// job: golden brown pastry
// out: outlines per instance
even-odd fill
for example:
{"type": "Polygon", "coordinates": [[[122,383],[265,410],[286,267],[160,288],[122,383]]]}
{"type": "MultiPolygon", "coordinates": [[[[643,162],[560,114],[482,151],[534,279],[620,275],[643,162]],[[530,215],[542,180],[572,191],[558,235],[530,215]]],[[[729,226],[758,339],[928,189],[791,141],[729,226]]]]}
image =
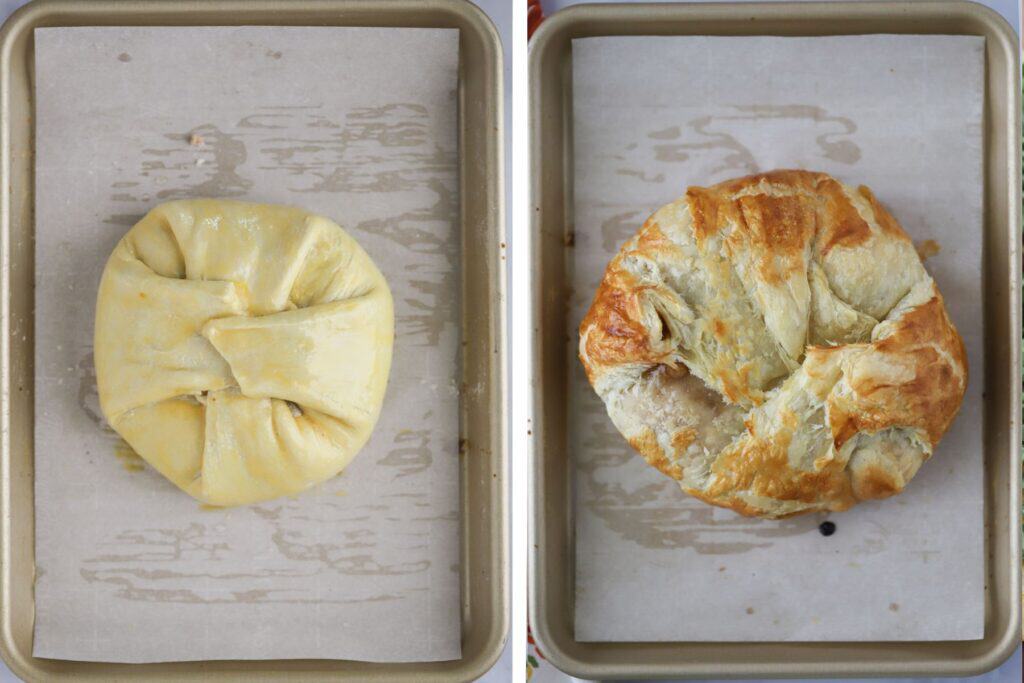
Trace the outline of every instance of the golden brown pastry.
{"type": "Polygon", "coordinates": [[[591,383],[603,400],[616,427],[650,464],[678,481],[683,490],[707,502],[753,516],[779,517],[819,510],[845,510],[861,500],[887,497],[902,491],[949,427],[961,403],[968,378],[964,343],[948,318],[942,298],[906,234],[866,187],[851,188],[822,173],[782,170],[731,180],[709,188],[689,188],[685,197],[658,210],[611,261],[580,329],[579,353],[591,383]]]}
{"type": "Polygon", "coordinates": [[[385,280],[364,250],[335,223],[296,208],[205,199],[166,203],[150,211],[116,246],[105,268],[98,292],[94,351],[101,408],[112,427],[154,468],[196,499],[219,506],[246,504],[297,492],[339,473],[368,439],[379,414],[390,368],[393,338],[392,298],[385,280]]]}

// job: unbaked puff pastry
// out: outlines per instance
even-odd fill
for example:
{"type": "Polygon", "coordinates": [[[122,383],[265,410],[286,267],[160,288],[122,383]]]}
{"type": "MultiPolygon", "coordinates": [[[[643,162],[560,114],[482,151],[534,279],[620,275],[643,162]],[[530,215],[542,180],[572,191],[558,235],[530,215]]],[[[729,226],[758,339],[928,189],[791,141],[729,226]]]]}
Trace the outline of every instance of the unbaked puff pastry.
{"type": "Polygon", "coordinates": [[[340,472],[367,441],[381,410],[391,363],[394,327],[392,298],[384,277],[356,241],[332,221],[296,208],[213,199],[168,202],[153,209],[120,240],[105,267],[98,293],[94,348],[100,404],[108,422],[143,459],[189,495],[216,507],[248,504],[299,492],[340,472]]]}

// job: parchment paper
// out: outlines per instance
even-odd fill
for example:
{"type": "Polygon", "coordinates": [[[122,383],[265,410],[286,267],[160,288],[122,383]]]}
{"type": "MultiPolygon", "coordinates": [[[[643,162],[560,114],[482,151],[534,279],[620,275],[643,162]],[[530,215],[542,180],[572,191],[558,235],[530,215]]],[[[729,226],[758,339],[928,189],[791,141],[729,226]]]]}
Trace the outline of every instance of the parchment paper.
{"type": "Polygon", "coordinates": [[[37,105],[36,428],[36,615],[34,655],[43,657],[130,662],[209,659],[344,658],[379,661],[440,660],[460,657],[459,567],[458,366],[459,328],[457,114],[457,30],[244,27],[240,28],[68,28],[36,30],[37,105]],[[104,262],[117,241],[147,210],[163,200],[204,196],[293,204],[335,219],[361,243],[388,278],[397,308],[395,354],[383,412],[372,438],[341,476],[297,497],[228,510],[204,509],[123,448],[99,415],[91,352],[95,294],[104,262]]]}
{"type": "Polygon", "coordinates": [[[828,38],[614,37],[574,40],[575,248],[569,250],[572,287],[568,352],[571,371],[570,442],[576,470],[576,637],[585,641],[697,641],[979,639],[983,634],[982,403],[983,352],[981,298],[983,38],[878,35],[828,38]],[[870,185],[915,241],[935,240],[942,252],[926,261],[967,347],[971,378],[961,413],[931,459],[900,496],[830,516],[838,531],[829,538],[818,533],[821,517],[808,516],[782,521],[749,520],[690,498],[633,452],[612,425],[576,360],[577,329],[608,260],[652,211],[685,193],[684,188],[780,167],[826,171],[849,183],[870,185]]]}

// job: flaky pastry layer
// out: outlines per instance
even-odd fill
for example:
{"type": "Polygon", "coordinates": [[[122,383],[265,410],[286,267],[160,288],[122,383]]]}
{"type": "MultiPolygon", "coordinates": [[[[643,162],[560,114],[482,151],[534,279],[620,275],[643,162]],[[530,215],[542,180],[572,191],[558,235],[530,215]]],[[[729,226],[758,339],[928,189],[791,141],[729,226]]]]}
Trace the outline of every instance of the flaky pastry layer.
{"type": "Polygon", "coordinates": [[[589,379],[618,429],[649,463],[678,481],[683,490],[705,501],[752,516],[779,517],[819,510],[845,510],[861,500],[889,497],[903,489],[949,427],[961,403],[967,383],[967,362],[963,343],[946,312],[943,299],[902,228],[866,187],[852,188],[823,173],[785,169],[736,179],[708,188],[691,187],[681,199],[657,210],[611,261],[580,328],[579,353],[589,379]]]}

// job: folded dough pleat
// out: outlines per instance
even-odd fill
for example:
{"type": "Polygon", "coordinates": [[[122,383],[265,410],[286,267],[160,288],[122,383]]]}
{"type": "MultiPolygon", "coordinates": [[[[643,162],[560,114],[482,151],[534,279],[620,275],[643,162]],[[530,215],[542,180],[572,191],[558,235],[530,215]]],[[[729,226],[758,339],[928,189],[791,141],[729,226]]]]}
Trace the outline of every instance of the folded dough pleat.
{"type": "Polygon", "coordinates": [[[812,200],[799,195],[766,195],[743,196],[737,200],[736,222],[726,241],[726,246],[745,290],[764,320],[765,326],[780,346],[782,358],[793,371],[803,356],[807,335],[811,294],[807,275],[811,241],[816,233],[812,200]]]}
{"type": "Polygon", "coordinates": [[[730,402],[751,406],[763,401],[765,391],[791,370],[792,361],[784,357],[781,345],[768,326],[755,301],[748,295],[730,254],[729,243],[741,239],[733,236],[742,218],[737,206],[705,191],[694,191],[686,197],[691,212],[686,218],[692,222],[692,230],[700,255],[699,267],[704,271],[708,296],[705,304],[698,309],[701,319],[697,324],[702,330],[698,346],[680,350],[691,371],[722,394],[730,402]]]}
{"type": "Polygon", "coordinates": [[[199,495],[199,477],[203,461],[205,410],[201,403],[190,397],[181,397],[143,406],[124,413],[111,424],[132,448],[162,475],[194,497],[199,495]]]}
{"type": "Polygon", "coordinates": [[[335,419],[313,413],[296,416],[285,401],[242,396],[235,388],[208,394],[206,405],[205,438],[200,498],[213,505],[240,505],[299,492],[335,474],[345,467],[369,435],[369,429],[354,435],[335,419]],[[345,457],[339,458],[339,451],[345,451],[345,457]]]}
{"type": "Polygon", "coordinates": [[[293,401],[304,410],[312,409],[340,419],[356,430],[370,429],[377,418],[376,410],[368,413],[367,406],[380,406],[386,384],[387,369],[390,365],[393,330],[391,297],[384,289],[377,289],[361,297],[258,317],[242,316],[210,320],[203,328],[203,334],[230,365],[234,377],[244,395],[254,398],[275,398],[293,401]]]}
{"type": "Polygon", "coordinates": [[[311,215],[309,226],[316,234],[316,239],[306,256],[302,269],[293,283],[290,295],[292,304],[300,308],[333,301],[358,297],[373,289],[388,289],[385,280],[369,256],[354,239],[322,217],[311,215]]]}
{"type": "Polygon", "coordinates": [[[103,411],[112,422],[124,411],[177,396],[224,388],[234,383],[227,363],[200,333],[202,326],[211,318],[243,314],[246,309],[245,294],[236,283],[172,279],[158,275],[136,258],[127,244],[122,242],[111,256],[100,284],[99,297],[105,304],[97,308],[94,355],[98,376],[105,378],[99,385],[99,397],[103,411]]]}
{"type": "Polygon", "coordinates": [[[285,401],[273,400],[274,428],[280,443],[289,452],[291,462],[313,482],[325,480],[332,477],[345,468],[370,437],[372,430],[363,428],[356,429],[343,420],[308,409],[298,416],[285,401]]]}
{"type": "Polygon", "coordinates": [[[915,439],[930,452],[931,444],[935,444],[947,430],[957,411],[967,382],[966,353],[962,341],[949,320],[942,297],[932,280],[928,278],[917,283],[872,332],[872,344],[842,346],[841,364],[843,376],[828,397],[830,425],[837,444],[854,437],[858,432],[875,433],[885,429],[900,428],[916,435],[915,439]]]}
{"type": "Polygon", "coordinates": [[[882,320],[916,283],[928,277],[912,243],[895,220],[877,201],[867,187],[847,188],[833,179],[821,182],[820,189],[828,198],[826,210],[821,215],[815,258],[820,264],[835,295],[854,309],[877,320],[882,320]]]}
{"type": "Polygon", "coordinates": [[[811,302],[810,325],[808,340],[809,345],[831,345],[857,343],[867,341],[878,322],[873,318],[856,310],[835,296],[829,285],[823,269],[816,263],[811,262],[808,278],[811,290],[811,302]]]}
{"type": "Polygon", "coordinates": [[[837,368],[821,368],[819,372],[809,375],[805,365],[792,374],[765,403],[752,409],[745,418],[745,432],[720,451],[713,462],[708,480],[693,487],[683,487],[693,495],[730,503],[730,507],[748,513],[771,505],[774,514],[785,515],[798,512],[809,506],[831,510],[845,510],[855,503],[846,469],[850,449],[837,449],[826,426],[826,409],[822,393],[827,385],[838,378],[837,368]]]}
{"type": "Polygon", "coordinates": [[[222,280],[243,283],[248,290],[250,313],[257,315],[281,310],[287,307],[292,286],[322,228],[313,223],[307,213],[294,207],[252,204],[205,199],[167,203],[151,211],[137,229],[144,233],[167,222],[183,257],[186,278],[194,280],[222,280]]]}

